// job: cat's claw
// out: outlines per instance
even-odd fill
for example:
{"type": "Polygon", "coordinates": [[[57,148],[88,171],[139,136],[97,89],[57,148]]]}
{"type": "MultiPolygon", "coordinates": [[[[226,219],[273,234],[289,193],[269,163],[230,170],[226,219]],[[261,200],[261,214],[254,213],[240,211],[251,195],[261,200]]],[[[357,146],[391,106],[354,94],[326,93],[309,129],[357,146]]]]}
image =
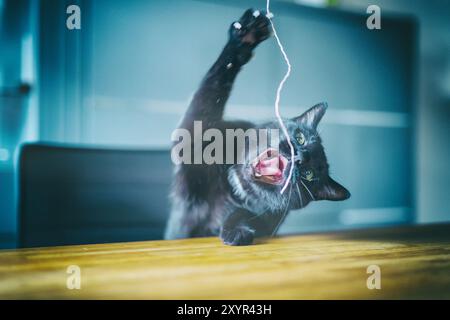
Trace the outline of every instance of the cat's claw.
{"type": "Polygon", "coordinates": [[[265,11],[261,10],[248,9],[242,16],[239,21],[233,22],[230,28],[230,39],[234,41],[240,45],[247,45],[254,49],[257,45],[271,36],[271,30],[270,21],[265,11]]]}
{"type": "Polygon", "coordinates": [[[222,229],[220,236],[224,244],[234,246],[242,246],[251,245],[253,242],[255,231],[247,226],[240,226],[230,229],[222,229]]]}

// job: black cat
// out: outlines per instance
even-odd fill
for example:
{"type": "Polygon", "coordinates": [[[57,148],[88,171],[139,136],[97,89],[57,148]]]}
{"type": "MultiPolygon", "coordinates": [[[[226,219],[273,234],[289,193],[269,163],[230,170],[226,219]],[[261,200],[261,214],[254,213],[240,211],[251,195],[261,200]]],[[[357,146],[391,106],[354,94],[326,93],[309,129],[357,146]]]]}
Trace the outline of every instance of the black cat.
{"type": "MultiPolygon", "coordinates": [[[[316,128],[328,107],[324,102],[313,107],[297,118],[284,121],[296,152],[293,174],[285,193],[281,194],[280,190],[286,181],[291,164],[290,149],[285,137],[281,133],[278,148],[268,148],[257,157],[252,159],[247,157],[243,164],[180,164],[176,166],[172,197],[172,210],[166,233],[166,239],[210,236],[219,235],[226,245],[250,245],[255,237],[273,235],[285,218],[289,210],[302,208],[312,201],[323,200],[340,201],[350,197],[350,193],[342,186],[329,177],[327,159],[316,128]]],[[[246,121],[228,121],[223,119],[224,107],[230,94],[234,81],[240,69],[251,59],[254,48],[271,35],[270,22],[263,11],[248,9],[239,21],[232,23],[229,32],[229,39],[220,56],[205,76],[188,109],[179,127],[193,133],[195,121],[202,121],[203,129],[216,128],[223,132],[227,129],[279,128],[278,122],[274,122],[258,126],[246,121]]],[[[243,150],[234,150],[238,153],[243,150]]]]}

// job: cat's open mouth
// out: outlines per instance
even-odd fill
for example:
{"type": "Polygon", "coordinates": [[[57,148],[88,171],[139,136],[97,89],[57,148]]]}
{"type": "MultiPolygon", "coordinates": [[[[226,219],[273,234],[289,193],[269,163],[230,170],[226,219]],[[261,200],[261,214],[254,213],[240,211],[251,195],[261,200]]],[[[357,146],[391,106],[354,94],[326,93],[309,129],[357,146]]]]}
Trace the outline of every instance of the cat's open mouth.
{"type": "Polygon", "coordinates": [[[277,185],[283,183],[284,179],[284,172],[289,161],[274,148],[269,148],[259,155],[252,163],[253,172],[254,178],[265,183],[277,185]]]}

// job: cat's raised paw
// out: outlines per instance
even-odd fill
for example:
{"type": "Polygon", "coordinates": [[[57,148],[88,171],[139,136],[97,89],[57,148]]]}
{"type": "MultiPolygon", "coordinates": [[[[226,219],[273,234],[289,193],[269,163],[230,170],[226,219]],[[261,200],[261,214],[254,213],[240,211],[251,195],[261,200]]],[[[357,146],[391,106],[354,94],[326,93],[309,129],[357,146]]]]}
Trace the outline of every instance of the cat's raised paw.
{"type": "Polygon", "coordinates": [[[247,226],[240,226],[230,229],[222,229],[220,236],[224,244],[234,246],[240,246],[251,245],[253,242],[255,231],[247,226]]]}
{"type": "Polygon", "coordinates": [[[231,40],[236,42],[241,45],[247,45],[253,48],[263,41],[270,37],[271,31],[270,21],[267,15],[266,11],[260,10],[248,9],[239,20],[240,21],[233,22],[230,28],[230,36],[231,40]]]}

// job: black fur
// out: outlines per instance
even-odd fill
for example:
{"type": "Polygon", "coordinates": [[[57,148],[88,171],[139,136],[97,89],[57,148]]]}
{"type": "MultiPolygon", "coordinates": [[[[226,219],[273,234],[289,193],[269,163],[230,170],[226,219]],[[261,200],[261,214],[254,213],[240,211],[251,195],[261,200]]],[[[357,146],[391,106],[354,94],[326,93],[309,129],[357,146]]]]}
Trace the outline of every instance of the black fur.
{"type": "MultiPolygon", "coordinates": [[[[246,159],[245,163],[232,165],[220,164],[181,164],[176,167],[172,193],[172,210],[166,233],[166,239],[210,236],[219,235],[226,245],[250,245],[255,237],[273,235],[290,210],[302,208],[313,200],[343,200],[351,196],[347,190],[329,177],[327,160],[316,127],[328,107],[323,103],[315,106],[297,118],[285,121],[297,155],[293,178],[284,194],[280,194],[281,185],[268,184],[255,178],[250,159],[246,159]],[[297,140],[301,133],[304,142],[301,146],[297,140]]],[[[218,59],[206,74],[179,127],[193,132],[193,121],[202,121],[203,129],[216,128],[223,132],[227,129],[272,128],[279,128],[278,123],[274,122],[258,126],[246,121],[227,121],[223,119],[224,107],[229,97],[235,78],[241,69],[250,59],[256,46],[270,36],[270,22],[263,11],[256,18],[253,14],[254,10],[248,9],[239,21],[241,28],[230,27],[229,39],[218,59]]],[[[279,152],[290,160],[290,151],[286,139],[280,136],[279,152]]]]}

